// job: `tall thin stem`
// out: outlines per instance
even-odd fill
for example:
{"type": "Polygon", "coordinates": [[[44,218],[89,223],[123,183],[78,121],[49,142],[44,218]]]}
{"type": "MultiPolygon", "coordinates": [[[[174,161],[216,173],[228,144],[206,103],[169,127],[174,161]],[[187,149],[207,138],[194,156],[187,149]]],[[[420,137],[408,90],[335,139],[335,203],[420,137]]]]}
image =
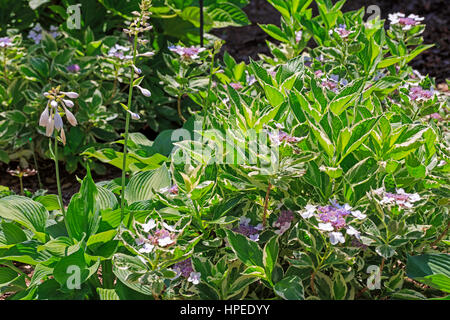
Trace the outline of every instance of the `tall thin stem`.
{"type": "MultiPolygon", "coordinates": [[[[124,147],[122,169],[122,178],[121,201],[121,218],[123,221],[124,215],[124,209],[125,201],[124,194],[125,190],[126,170],[126,165],[128,146],[129,129],[130,117],[130,113],[126,111],[126,120],[124,138],[124,147]]],[[[128,101],[127,106],[128,110],[131,110],[131,105],[133,92],[134,70],[133,66],[134,66],[136,59],[137,51],[136,53],[137,48],[138,36],[135,32],[134,40],[132,65],[130,67],[131,76],[130,77],[129,90],[128,101]]],[[[133,216],[131,215],[128,222],[128,227],[130,226],[133,216]]],[[[142,18],[142,12],[137,27],[139,29],[142,18]]]]}
{"type": "MultiPolygon", "coordinates": [[[[66,214],[63,202],[61,187],[60,177],[59,172],[58,153],[58,143],[57,134],[55,130],[55,136],[54,154],[55,168],[57,184],[58,195],[61,209],[63,215],[65,221],[65,214],[66,214]]],[[[67,230],[68,232],[70,231],[68,230],[67,230]]]]}
{"type": "Polygon", "coordinates": [[[272,186],[270,182],[269,181],[268,186],[266,193],[264,204],[264,205],[263,217],[262,222],[264,228],[266,226],[267,212],[269,199],[270,191],[272,186]]]}
{"type": "Polygon", "coordinates": [[[177,99],[177,108],[178,114],[180,118],[183,122],[183,123],[187,121],[186,120],[182,114],[181,109],[181,95],[179,95],[177,99]]]}
{"type": "Polygon", "coordinates": [[[206,127],[207,108],[208,109],[210,102],[210,93],[212,85],[212,80],[214,64],[215,54],[215,49],[213,49],[212,55],[212,59],[210,67],[210,71],[208,85],[208,89],[206,97],[206,100],[203,107],[204,108],[203,111],[204,115],[203,116],[203,125],[202,127],[204,131],[206,127]]]}
{"type": "Polygon", "coordinates": [[[24,193],[23,182],[23,176],[22,178],[21,174],[19,174],[20,188],[20,193],[23,197],[24,193]]]}
{"type": "Polygon", "coordinates": [[[7,59],[6,48],[4,48],[3,52],[3,56],[4,60],[3,58],[4,70],[4,76],[6,84],[9,84],[9,78],[7,76],[7,59]]]}
{"type": "Polygon", "coordinates": [[[58,142],[57,133],[55,129],[55,133],[54,138],[55,138],[54,153],[55,168],[57,184],[58,193],[59,201],[61,209],[63,216],[63,218],[67,232],[69,237],[71,237],[71,234],[70,229],[68,226],[68,222],[66,218],[66,212],[64,206],[62,195],[60,178],[59,173],[58,152],[58,142]]]}

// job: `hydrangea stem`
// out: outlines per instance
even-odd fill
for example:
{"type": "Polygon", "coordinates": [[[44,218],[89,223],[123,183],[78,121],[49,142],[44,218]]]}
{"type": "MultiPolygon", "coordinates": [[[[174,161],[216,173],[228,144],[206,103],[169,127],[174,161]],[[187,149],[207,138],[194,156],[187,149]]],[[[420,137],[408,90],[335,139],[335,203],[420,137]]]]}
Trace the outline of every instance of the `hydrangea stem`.
{"type": "Polygon", "coordinates": [[[183,122],[183,123],[187,121],[186,120],[182,114],[181,109],[181,95],[178,95],[177,102],[177,106],[178,114],[180,118],[183,122]]]}
{"type": "Polygon", "coordinates": [[[204,131],[206,128],[206,122],[207,112],[210,102],[210,93],[212,85],[212,79],[213,75],[215,54],[216,54],[215,49],[213,49],[210,67],[209,79],[208,84],[208,92],[207,90],[206,100],[203,107],[203,125],[202,127],[204,131]]]}
{"type": "Polygon", "coordinates": [[[266,193],[264,204],[264,205],[263,217],[262,222],[264,228],[266,226],[267,214],[268,205],[270,192],[272,186],[270,182],[269,181],[268,186],[266,193]]]}

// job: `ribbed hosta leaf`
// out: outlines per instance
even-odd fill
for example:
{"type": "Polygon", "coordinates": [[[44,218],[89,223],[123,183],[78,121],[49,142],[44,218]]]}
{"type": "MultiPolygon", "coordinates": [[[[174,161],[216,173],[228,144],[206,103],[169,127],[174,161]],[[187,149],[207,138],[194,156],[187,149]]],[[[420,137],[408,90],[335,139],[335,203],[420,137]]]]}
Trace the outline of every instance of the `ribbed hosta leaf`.
{"type": "Polygon", "coordinates": [[[114,289],[109,289],[97,288],[97,293],[99,294],[100,300],[120,300],[120,298],[119,297],[114,289]]]}
{"type": "Polygon", "coordinates": [[[49,214],[48,212],[42,204],[34,201],[29,198],[20,196],[13,195],[0,199],[0,217],[14,221],[31,230],[35,233],[38,239],[43,240],[45,236],[44,233],[46,224],[49,214]]]}
{"type": "Polygon", "coordinates": [[[170,186],[170,180],[169,171],[164,163],[160,168],[153,170],[143,172],[139,173],[131,178],[126,188],[125,193],[125,198],[129,204],[139,201],[148,200],[152,198],[154,194],[154,190],[159,190],[166,187],[170,186]]]}
{"type": "Polygon", "coordinates": [[[118,203],[116,196],[109,190],[103,187],[99,186],[97,186],[98,193],[97,198],[97,202],[99,206],[100,210],[108,209],[112,209],[113,210],[117,209],[119,204],[118,203]]]}
{"type": "Polygon", "coordinates": [[[425,255],[413,256],[408,257],[406,272],[408,277],[415,279],[446,292],[450,292],[450,254],[423,254],[425,255]]]}

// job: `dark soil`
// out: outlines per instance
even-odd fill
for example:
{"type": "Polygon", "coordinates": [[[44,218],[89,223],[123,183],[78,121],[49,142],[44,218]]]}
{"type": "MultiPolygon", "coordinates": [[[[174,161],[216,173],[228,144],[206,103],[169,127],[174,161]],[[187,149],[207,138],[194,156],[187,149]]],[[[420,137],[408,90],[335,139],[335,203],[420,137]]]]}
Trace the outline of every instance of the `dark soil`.
{"type": "MultiPolygon", "coordinates": [[[[449,20],[450,14],[450,3],[446,0],[412,0],[408,1],[372,0],[348,0],[343,7],[343,12],[360,9],[363,5],[366,9],[370,5],[379,5],[381,12],[381,19],[387,19],[389,13],[401,12],[407,14],[413,13],[425,18],[424,22],[427,26],[423,35],[424,43],[429,44],[435,43],[435,47],[426,51],[414,59],[410,64],[423,75],[428,74],[436,79],[437,84],[444,82],[449,77],[450,63],[449,57],[450,45],[449,20]]],[[[271,24],[280,25],[280,13],[265,0],[250,0],[250,4],[244,9],[252,24],[245,27],[232,27],[212,31],[215,35],[225,39],[224,50],[231,54],[236,60],[249,62],[249,57],[258,61],[258,53],[270,54],[265,41],[271,39],[271,41],[276,42],[260,29],[259,24],[271,24]]],[[[317,10],[313,10],[313,15],[317,15],[317,10]]],[[[368,13],[365,18],[369,17],[368,13]]]]}
{"type": "MultiPolygon", "coordinates": [[[[71,175],[60,166],[60,175],[63,198],[63,202],[67,205],[70,201],[73,194],[78,192],[80,185],[77,180],[77,178],[82,179],[86,174],[86,169],[80,169],[71,175]]],[[[39,169],[40,177],[44,190],[47,190],[47,194],[57,194],[55,170],[53,161],[49,159],[50,160],[39,161],[38,165],[39,169]]],[[[6,173],[8,168],[16,168],[17,164],[10,163],[10,166],[0,163],[0,185],[7,186],[17,194],[20,194],[20,185],[19,178],[6,173]]],[[[121,176],[121,172],[118,168],[108,165],[108,170],[106,175],[99,175],[92,171],[92,177],[96,182],[113,179],[121,176]]],[[[23,183],[24,189],[29,191],[34,192],[40,189],[39,183],[37,175],[33,176],[23,178],[23,183]]]]}

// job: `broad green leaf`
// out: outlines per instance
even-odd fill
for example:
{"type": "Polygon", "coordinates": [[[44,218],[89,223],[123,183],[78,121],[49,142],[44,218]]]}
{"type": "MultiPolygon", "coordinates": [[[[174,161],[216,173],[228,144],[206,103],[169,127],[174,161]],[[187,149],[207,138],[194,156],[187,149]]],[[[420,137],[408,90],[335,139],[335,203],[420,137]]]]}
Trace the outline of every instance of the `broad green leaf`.
{"type": "Polygon", "coordinates": [[[33,201],[29,198],[20,196],[12,195],[14,196],[8,196],[0,199],[0,217],[14,221],[29,229],[35,233],[37,238],[44,241],[45,237],[45,228],[49,213],[41,203],[33,201]]]}
{"type": "Polygon", "coordinates": [[[450,294],[450,255],[445,253],[440,254],[425,254],[417,256],[409,256],[407,262],[406,273],[408,277],[415,279],[435,288],[439,289],[450,294]]]}
{"type": "Polygon", "coordinates": [[[230,230],[226,229],[225,231],[227,235],[230,244],[237,257],[247,266],[256,266],[261,267],[264,271],[263,256],[263,252],[257,243],[240,234],[234,232],[230,230]]]}
{"type": "Polygon", "coordinates": [[[85,236],[88,238],[95,233],[98,228],[100,220],[100,211],[99,204],[97,200],[98,194],[98,189],[94,182],[88,168],[86,177],[83,180],[81,186],[80,191],[72,197],[66,212],[66,218],[69,236],[70,236],[80,241],[85,236]]]}
{"type": "Polygon", "coordinates": [[[129,182],[126,188],[125,193],[125,198],[129,204],[139,201],[148,200],[153,198],[154,191],[158,191],[165,187],[169,187],[171,182],[168,169],[164,163],[160,168],[139,173],[132,177],[129,182]]]}
{"type": "Polygon", "coordinates": [[[297,276],[293,275],[294,276],[289,276],[284,278],[280,281],[275,284],[274,289],[275,293],[282,298],[286,300],[304,300],[304,290],[301,278],[297,276]]]}

